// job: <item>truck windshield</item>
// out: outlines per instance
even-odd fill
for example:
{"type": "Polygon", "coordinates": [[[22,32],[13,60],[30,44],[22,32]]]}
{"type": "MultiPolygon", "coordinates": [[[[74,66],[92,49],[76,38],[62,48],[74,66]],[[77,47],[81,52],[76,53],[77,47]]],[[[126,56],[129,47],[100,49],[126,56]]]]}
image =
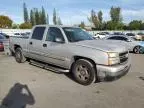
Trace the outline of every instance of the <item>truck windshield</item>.
{"type": "Polygon", "coordinates": [[[68,27],[64,27],[63,29],[65,34],[66,34],[67,37],[69,42],[76,42],[86,40],[93,40],[92,36],[83,30],[79,28],[68,27]]]}

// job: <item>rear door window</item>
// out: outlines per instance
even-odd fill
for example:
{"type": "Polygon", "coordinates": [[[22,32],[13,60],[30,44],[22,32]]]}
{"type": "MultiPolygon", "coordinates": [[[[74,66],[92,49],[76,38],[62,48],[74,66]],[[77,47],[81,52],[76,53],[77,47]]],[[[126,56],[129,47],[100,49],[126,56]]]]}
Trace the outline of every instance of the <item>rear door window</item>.
{"type": "Polygon", "coordinates": [[[32,39],[41,40],[43,39],[43,37],[46,27],[36,27],[33,32],[32,37],[32,39]]]}

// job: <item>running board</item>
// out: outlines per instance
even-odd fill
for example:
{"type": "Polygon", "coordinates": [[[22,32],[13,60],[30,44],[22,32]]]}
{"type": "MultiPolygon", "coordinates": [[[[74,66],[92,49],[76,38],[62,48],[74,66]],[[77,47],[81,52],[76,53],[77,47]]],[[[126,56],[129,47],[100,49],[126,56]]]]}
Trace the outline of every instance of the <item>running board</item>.
{"type": "Polygon", "coordinates": [[[68,73],[69,71],[69,70],[57,67],[58,66],[53,66],[48,64],[39,62],[39,61],[30,60],[30,64],[44,69],[49,69],[47,70],[53,71],[59,73],[68,73]]]}

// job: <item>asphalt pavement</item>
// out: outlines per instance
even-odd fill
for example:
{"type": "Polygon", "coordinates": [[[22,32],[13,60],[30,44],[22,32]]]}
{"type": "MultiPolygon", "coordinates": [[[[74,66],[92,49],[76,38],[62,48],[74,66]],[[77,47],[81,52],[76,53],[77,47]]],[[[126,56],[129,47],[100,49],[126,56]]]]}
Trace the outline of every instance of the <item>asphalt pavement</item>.
{"type": "Polygon", "coordinates": [[[28,62],[20,64],[16,63],[15,59],[13,57],[7,56],[0,54],[0,108],[6,108],[1,105],[4,104],[9,108],[9,106],[14,106],[11,108],[23,108],[21,107],[30,108],[144,108],[144,55],[130,54],[132,66],[128,74],[124,76],[118,80],[111,82],[107,82],[95,83],[89,86],[84,86],[77,83],[72,79],[71,75],[61,74],[56,73],[34,66],[30,65],[28,62]]]}

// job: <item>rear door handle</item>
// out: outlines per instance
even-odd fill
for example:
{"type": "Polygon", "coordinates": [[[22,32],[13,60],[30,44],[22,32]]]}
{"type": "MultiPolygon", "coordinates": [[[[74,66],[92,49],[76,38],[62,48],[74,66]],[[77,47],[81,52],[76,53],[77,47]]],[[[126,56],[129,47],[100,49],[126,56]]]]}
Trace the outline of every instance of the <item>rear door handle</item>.
{"type": "Polygon", "coordinates": [[[47,47],[47,44],[43,44],[43,47],[47,47]]]}
{"type": "Polygon", "coordinates": [[[34,43],[30,42],[28,43],[31,45],[34,43]]]}

